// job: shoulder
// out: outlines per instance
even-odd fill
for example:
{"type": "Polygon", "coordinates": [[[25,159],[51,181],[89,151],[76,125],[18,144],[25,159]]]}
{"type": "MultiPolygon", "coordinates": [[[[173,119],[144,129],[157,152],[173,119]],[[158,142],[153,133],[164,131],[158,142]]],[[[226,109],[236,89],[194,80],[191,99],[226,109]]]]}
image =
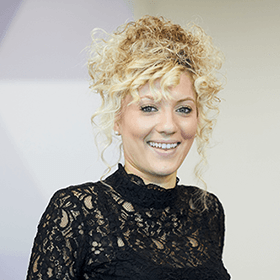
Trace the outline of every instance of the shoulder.
{"type": "Polygon", "coordinates": [[[187,206],[189,213],[191,213],[197,224],[202,223],[205,225],[208,230],[208,234],[210,234],[212,239],[216,241],[220,249],[220,253],[222,253],[224,243],[225,221],[224,209],[220,201],[216,195],[207,191],[205,191],[197,187],[191,186],[181,186],[181,191],[184,195],[187,206]]]}
{"type": "Polygon", "coordinates": [[[100,197],[105,197],[102,194],[106,192],[107,188],[100,182],[89,182],[78,185],[74,185],[63,188],[55,192],[51,198],[48,207],[63,209],[74,209],[72,210],[83,208],[90,210],[97,206],[93,204],[98,204],[100,197]]]}
{"type": "Polygon", "coordinates": [[[51,198],[40,220],[39,227],[46,227],[46,223],[51,226],[58,224],[60,228],[62,225],[66,228],[70,227],[75,222],[82,223],[96,216],[96,213],[100,211],[105,203],[106,198],[104,195],[106,188],[102,183],[98,182],[94,183],[91,182],[78,185],[66,187],[55,192],[51,198]]]}
{"type": "Polygon", "coordinates": [[[223,208],[222,204],[219,199],[216,195],[208,191],[206,191],[196,186],[190,186],[180,185],[179,191],[182,198],[182,199],[187,200],[190,205],[191,208],[196,209],[202,210],[213,211],[217,213],[218,214],[222,214],[223,216],[223,208]]]}

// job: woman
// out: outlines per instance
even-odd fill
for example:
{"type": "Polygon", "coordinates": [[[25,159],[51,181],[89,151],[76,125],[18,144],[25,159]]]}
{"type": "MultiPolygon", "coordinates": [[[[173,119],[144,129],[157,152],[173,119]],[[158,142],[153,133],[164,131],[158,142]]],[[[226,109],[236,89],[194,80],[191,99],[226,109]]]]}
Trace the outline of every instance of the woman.
{"type": "MultiPolygon", "coordinates": [[[[106,40],[95,39],[88,65],[92,83],[91,88],[102,96],[103,104],[92,118],[98,119],[99,127],[105,138],[102,143],[106,149],[112,142],[112,131],[121,136],[125,163],[124,167],[119,164],[118,170],[106,179],[98,182],[69,187],[59,191],[52,198],[40,222],[31,257],[27,279],[176,279],[223,280],[231,278],[222,264],[222,254],[224,238],[224,211],[219,201],[214,195],[196,187],[180,185],[176,177],[177,171],[187,155],[195,138],[203,162],[205,160],[204,151],[208,143],[214,120],[209,117],[209,111],[217,110],[217,92],[222,88],[214,73],[221,66],[222,56],[201,28],[193,25],[188,31],[162,18],[147,16],[137,21],[125,25],[106,40]]],[[[200,175],[198,166],[196,174],[200,175]]]]}

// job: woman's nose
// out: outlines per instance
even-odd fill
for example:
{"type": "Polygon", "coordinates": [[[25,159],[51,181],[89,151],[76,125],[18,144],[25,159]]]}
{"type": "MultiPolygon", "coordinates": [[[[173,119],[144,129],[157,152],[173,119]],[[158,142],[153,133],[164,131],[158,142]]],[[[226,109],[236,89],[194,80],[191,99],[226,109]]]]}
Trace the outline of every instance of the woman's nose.
{"type": "Polygon", "coordinates": [[[157,130],[159,133],[168,135],[173,134],[176,132],[177,128],[176,120],[174,115],[173,112],[169,112],[165,111],[166,112],[161,112],[163,113],[159,115],[159,118],[157,126],[157,130]]]}

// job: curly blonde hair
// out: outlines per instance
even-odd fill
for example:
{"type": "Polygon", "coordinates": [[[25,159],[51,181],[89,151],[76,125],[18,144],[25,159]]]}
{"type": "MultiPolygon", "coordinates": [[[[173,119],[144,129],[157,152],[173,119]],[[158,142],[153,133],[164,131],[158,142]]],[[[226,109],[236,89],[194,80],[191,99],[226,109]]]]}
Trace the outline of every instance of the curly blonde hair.
{"type": "Polygon", "coordinates": [[[106,149],[112,142],[114,121],[121,108],[122,100],[130,93],[135,101],[139,100],[138,89],[148,81],[155,99],[170,98],[168,88],[178,85],[182,73],[188,72],[192,78],[195,91],[199,120],[196,137],[198,154],[202,157],[195,169],[196,176],[203,181],[201,175],[202,171],[201,167],[206,163],[205,150],[208,145],[218,110],[218,104],[221,100],[216,96],[222,87],[221,81],[217,78],[217,72],[221,67],[223,60],[223,54],[212,43],[211,37],[207,35],[202,28],[194,24],[190,24],[188,28],[184,29],[179,25],[161,17],[145,16],[134,22],[130,22],[120,27],[112,34],[105,33],[106,39],[97,36],[101,29],[95,29],[92,34],[93,42],[89,50],[88,70],[91,78],[90,88],[101,96],[102,104],[92,118],[92,122],[99,126],[99,132],[106,136],[102,140],[103,146],[101,157],[106,162],[103,156],[106,149]],[[154,82],[160,78],[161,92],[155,90],[154,82]],[[94,121],[97,117],[98,122],[94,121]]]}

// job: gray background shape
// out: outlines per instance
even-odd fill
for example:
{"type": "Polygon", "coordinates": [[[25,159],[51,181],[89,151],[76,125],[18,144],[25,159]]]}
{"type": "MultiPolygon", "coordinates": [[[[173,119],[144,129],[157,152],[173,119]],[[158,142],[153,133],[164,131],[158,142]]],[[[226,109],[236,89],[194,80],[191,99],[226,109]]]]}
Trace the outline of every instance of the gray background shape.
{"type": "MultiPolygon", "coordinates": [[[[280,2],[276,0],[225,1],[191,0],[155,1],[91,0],[52,0],[48,1],[38,0],[12,1],[4,0],[0,6],[0,144],[1,228],[0,251],[0,278],[5,280],[24,279],[37,224],[51,196],[56,190],[69,185],[98,180],[105,170],[105,166],[98,158],[98,152],[94,145],[90,117],[99,103],[99,98],[89,91],[84,48],[90,44],[90,33],[93,28],[100,27],[110,32],[126,21],[148,14],[165,16],[183,25],[192,20],[199,24],[213,37],[214,41],[225,53],[226,61],[223,69],[227,77],[227,85],[220,95],[222,99],[221,111],[213,139],[214,147],[209,152],[209,168],[205,175],[209,190],[217,195],[223,203],[226,213],[226,239],[224,255],[225,264],[234,279],[243,280],[279,279],[280,244],[279,207],[280,190],[279,185],[279,124],[280,115],[278,107],[280,102],[279,88],[280,2]]],[[[178,173],[183,184],[196,184],[191,171],[198,158],[193,148],[178,173]]],[[[117,152],[112,148],[108,155],[117,158],[117,152]]]]}

